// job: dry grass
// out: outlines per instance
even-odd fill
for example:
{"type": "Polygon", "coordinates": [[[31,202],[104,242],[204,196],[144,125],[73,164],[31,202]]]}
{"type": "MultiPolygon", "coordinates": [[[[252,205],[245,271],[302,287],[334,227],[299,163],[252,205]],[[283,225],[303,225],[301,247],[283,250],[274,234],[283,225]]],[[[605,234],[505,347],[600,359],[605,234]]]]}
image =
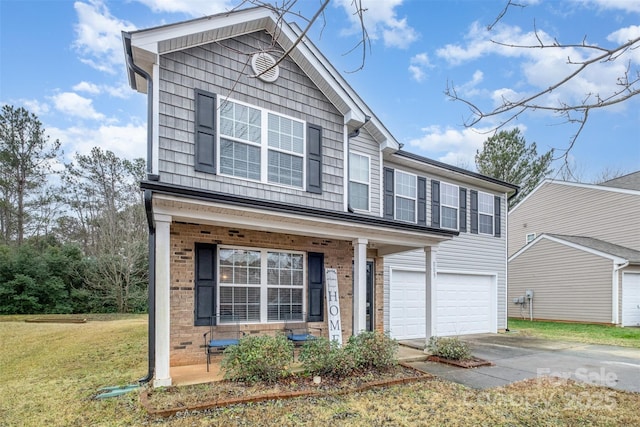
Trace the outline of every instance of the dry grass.
{"type": "MultiPolygon", "coordinates": [[[[640,395],[558,380],[533,380],[485,391],[478,391],[444,381],[434,380],[341,395],[240,405],[157,420],[149,419],[139,403],[137,392],[117,398],[99,401],[91,399],[101,386],[129,384],[146,373],[146,317],[134,316],[125,319],[77,324],[36,324],[13,321],[0,323],[0,372],[0,426],[122,426],[155,424],[177,426],[293,426],[306,425],[375,426],[458,425],[517,426],[577,425],[582,426],[640,426],[640,395]]],[[[173,389],[171,401],[199,399],[198,388],[205,390],[207,386],[173,389]]]]}

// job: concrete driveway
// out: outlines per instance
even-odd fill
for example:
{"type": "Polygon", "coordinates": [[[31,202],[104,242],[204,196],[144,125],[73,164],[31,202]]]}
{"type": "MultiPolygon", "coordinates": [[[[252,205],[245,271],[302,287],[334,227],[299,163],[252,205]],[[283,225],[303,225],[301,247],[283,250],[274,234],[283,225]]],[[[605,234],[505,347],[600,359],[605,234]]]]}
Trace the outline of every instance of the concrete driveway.
{"type": "MultiPolygon", "coordinates": [[[[640,392],[640,349],[540,339],[523,336],[513,333],[505,334],[485,334],[461,337],[462,340],[470,344],[474,356],[493,362],[494,366],[466,369],[428,361],[411,362],[414,367],[444,379],[478,389],[482,389],[506,385],[521,380],[543,376],[553,376],[567,378],[627,391],[640,392]]],[[[425,340],[413,340],[412,344],[422,347],[425,340]]]]}

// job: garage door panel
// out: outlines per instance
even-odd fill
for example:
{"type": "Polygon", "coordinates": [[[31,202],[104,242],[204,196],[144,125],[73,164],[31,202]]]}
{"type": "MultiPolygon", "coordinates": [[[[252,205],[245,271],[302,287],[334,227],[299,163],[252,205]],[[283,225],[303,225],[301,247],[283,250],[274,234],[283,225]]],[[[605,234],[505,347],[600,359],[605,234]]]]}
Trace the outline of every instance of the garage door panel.
{"type": "MultiPolygon", "coordinates": [[[[468,274],[438,273],[435,290],[437,302],[435,309],[437,335],[452,335],[491,332],[497,314],[491,301],[495,283],[492,276],[468,274]]],[[[391,281],[391,306],[390,327],[392,336],[399,339],[421,338],[425,336],[426,316],[425,303],[426,299],[425,288],[425,276],[423,272],[416,272],[400,270],[392,270],[391,281]]]]}
{"type": "Polygon", "coordinates": [[[640,326],[640,273],[623,273],[622,298],[622,326],[640,326]]]}

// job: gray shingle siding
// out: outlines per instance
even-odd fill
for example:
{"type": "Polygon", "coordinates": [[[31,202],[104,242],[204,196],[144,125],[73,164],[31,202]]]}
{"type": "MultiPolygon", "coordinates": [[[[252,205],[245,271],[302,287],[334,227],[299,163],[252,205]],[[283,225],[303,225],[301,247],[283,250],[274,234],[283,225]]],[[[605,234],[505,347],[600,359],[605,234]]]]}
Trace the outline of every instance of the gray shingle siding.
{"type": "Polygon", "coordinates": [[[252,72],[249,61],[251,53],[271,44],[271,37],[263,31],[219,42],[161,55],[160,60],[159,101],[159,163],[161,182],[192,186],[199,189],[223,192],[333,210],[344,210],[343,165],[343,118],[334,107],[294,62],[287,58],[280,65],[280,78],[274,83],[267,83],[249,76],[252,72]],[[232,177],[196,172],[194,168],[194,88],[216,93],[221,100],[227,97],[299,119],[323,127],[323,194],[312,194],[305,191],[261,182],[249,182],[232,177]]]}

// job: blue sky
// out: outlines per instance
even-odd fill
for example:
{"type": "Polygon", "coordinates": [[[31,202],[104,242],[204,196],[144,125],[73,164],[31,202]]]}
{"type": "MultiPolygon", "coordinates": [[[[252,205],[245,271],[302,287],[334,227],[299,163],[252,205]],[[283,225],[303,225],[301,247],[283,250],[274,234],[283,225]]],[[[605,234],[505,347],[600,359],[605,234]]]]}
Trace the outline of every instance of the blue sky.
{"type": "MultiPolygon", "coordinates": [[[[585,54],[578,49],[554,50],[503,48],[489,39],[528,45],[534,39],[534,24],[543,39],[575,44],[585,40],[606,48],[640,35],[640,0],[595,0],[569,1],[521,0],[526,8],[511,8],[490,33],[485,29],[505,7],[506,0],[363,0],[371,43],[362,71],[351,72],[360,66],[362,50],[349,51],[359,41],[360,33],[354,26],[350,0],[332,0],[322,21],[314,26],[310,37],[408,151],[474,170],[474,155],[497,122],[487,119],[468,129],[462,125],[469,109],[461,103],[448,100],[444,93],[448,83],[453,83],[461,95],[483,107],[492,107],[500,96],[516,98],[550,86],[568,72],[567,58],[577,61],[585,54]]],[[[238,4],[240,0],[128,0],[124,1],[0,0],[0,103],[25,107],[39,117],[51,138],[60,140],[64,150],[62,161],[69,161],[76,152],[86,154],[96,144],[125,158],[144,157],[146,139],[146,98],[128,88],[120,31],[142,29],[224,11],[238,4]]],[[[630,172],[640,169],[640,96],[604,110],[594,111],[569,157],[578,178],[588,182],[606,169],[630,172]]],[[[640,47],[613,62],[602,64],[576,82],[552,93],[552,102],[581,100],[588,92],[605,93],[613,88],[617,77],[629,65],[634,73],[640,68],[640,47]]],[[[566,147],[577,128],[548,113],[538,111],[521,115],[515,122],[528,142],[536,142],[539,154],[555,147],[558,154],[566,147]]],[[[308,16],[319,4],[319,0],[301,0],[296,7],[308,16]]]]}

